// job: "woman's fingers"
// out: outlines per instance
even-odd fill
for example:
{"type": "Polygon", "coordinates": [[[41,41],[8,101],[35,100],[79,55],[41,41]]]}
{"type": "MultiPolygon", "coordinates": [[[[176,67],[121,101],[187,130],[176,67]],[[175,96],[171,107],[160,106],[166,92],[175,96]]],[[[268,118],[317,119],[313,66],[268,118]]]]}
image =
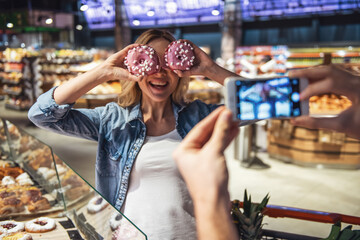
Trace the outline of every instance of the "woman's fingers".
{"type": "Polygon", "coordinates": [[[133,48],[138,46],[141,44],[131,44],[119,51],[110,56],[110,61],[116,66],[123,66],[123,61],[126,56],[128,51],[133,48]]]}
{"type": "Polygon", "coordinates": [[[115,79],[122,80],[126,80],[139,82],[145,77],[143,76],[136,76],[132,74],[125,69],[120,67],[114,67],[112,71],[113,78],[115,79]]]}

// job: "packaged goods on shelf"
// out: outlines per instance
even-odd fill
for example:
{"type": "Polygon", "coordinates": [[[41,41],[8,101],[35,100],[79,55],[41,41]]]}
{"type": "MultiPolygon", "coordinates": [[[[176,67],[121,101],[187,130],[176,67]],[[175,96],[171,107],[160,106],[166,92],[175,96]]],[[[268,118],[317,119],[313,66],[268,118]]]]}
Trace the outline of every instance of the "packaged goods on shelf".
{"type": "Polygon", "coordinates": [[[5,107],[18,110],[27,110],[32,105],[34,101],[40,93],[40,89],[34,80],[34,71],[33,67],[36,63],[38,53],[31,51],[23,49],[15,49],[7,48],[3,54],[4,58],[2,59],[3,67],[0,71],[0,80],[2,84],[2,91],[6,96],[5,100],[6,102],[5,107]]]}
{"type": "Polygon", "coordinates": [[[336,63],[337,64],[342,63],[340,64],[349,63],[360,63],[360,54],[359,52],[360,48],[354,47],[347,47],[324,47],[318,48],[320,47],[310,48],[289,48],[289,55],[287,59],[287,63],[286,64],[288,69],[293,69],[310,67],[322,64],[336,63]],[[326,56],[330,57],[326,63],[326,56]]]}
{"type": "Polygon", "coordinates": [[[235,72],[241,76],[246,78],[269,77],[279,75],[283,75],[286,71],[286,60],[288,53],[287,46],[252,46],[250,47],[237,47],[235,57],[235,72]]]}

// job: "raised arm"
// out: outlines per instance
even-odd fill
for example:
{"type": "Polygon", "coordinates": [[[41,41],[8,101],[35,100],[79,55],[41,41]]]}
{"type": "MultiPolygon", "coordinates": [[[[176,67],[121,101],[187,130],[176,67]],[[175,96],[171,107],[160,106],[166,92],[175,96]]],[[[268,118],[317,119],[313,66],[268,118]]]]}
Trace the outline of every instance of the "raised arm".
{"type": "Polygon", "coordinates": [[[128,50],[138,45],[136,44],[132,44],[112,55],[108,59],[98,66],[91,70],[59,86],[54,92],[54,99],[57,104],[68,104],[73,103],[83,95],[93,88],[100,84],[109,80],[120,79],[127,79],[130,81],[140,81],[141,77],[137,77],[131,74],[124,68],[123,61],[126,55],[128,50]]]}
{"type": "Polygon", "coordinates": [[[102,125],[102,115],[109,112],[112,106],[101,107],[94,109],[72,109],[72,106],[75,101],[94,87],[106,81],[114,79],[126,79],[130,81],[139,81],[142,79],[132,75],[123,67],[123,61],[128,50],[137,45],[131,45],[112,55],[103,63],[94,69],[87,72],[63,84],[56,88],[52,88],[47,92],[39,96],[35,104],[30,109],[28,113],[29,118],[36,126],[43,128],[62,134],[94,140],[98,139],[99,130],[102,125]]]}

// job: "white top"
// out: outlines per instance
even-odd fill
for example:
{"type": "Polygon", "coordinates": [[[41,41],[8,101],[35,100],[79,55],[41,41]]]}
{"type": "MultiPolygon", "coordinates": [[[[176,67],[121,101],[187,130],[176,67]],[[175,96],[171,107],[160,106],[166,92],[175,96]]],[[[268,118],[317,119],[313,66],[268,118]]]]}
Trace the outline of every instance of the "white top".
{"type": "Polygon", "coordinates": [[[172,157],[172,153],[182,140],[176,130],[161,136],[148,136],[137,157],[132,169],[130,177],[129,189],[122,210],[125,216],[144,232],[147,236],[149,240],[154,240],[188,239],[186,240],[196,239],[196,228],[192,201],[184,181],[182,178],[172,157]]]}

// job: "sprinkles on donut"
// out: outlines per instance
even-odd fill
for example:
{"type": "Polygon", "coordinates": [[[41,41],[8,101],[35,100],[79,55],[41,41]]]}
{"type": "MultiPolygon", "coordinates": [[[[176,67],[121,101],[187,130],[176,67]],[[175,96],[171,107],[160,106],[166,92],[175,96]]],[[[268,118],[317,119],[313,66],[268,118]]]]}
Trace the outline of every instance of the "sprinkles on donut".
{"type": "Polygon", "coordinates": [[[185,71],[190,70],[190,69],[194,64],[195,56],[194,49],[189,41],[185,40],[178,40],[170,43],[166,50],[164,57],[165,58],[166,66],[173,70],[178,70],[185,71]]]}
{"type": "Polygon", "coordinates": [[[142,46],[138,46],[133,48],[129,50],[126,57],[125,58],[124,63],[127,68],[129,72],[137,76],[143,75],[141,76],[150,75],[156,73],[160,70],[159,61],[159,60],[158,56],[153,48],[149,46],[143,45],[142,46]]]}

